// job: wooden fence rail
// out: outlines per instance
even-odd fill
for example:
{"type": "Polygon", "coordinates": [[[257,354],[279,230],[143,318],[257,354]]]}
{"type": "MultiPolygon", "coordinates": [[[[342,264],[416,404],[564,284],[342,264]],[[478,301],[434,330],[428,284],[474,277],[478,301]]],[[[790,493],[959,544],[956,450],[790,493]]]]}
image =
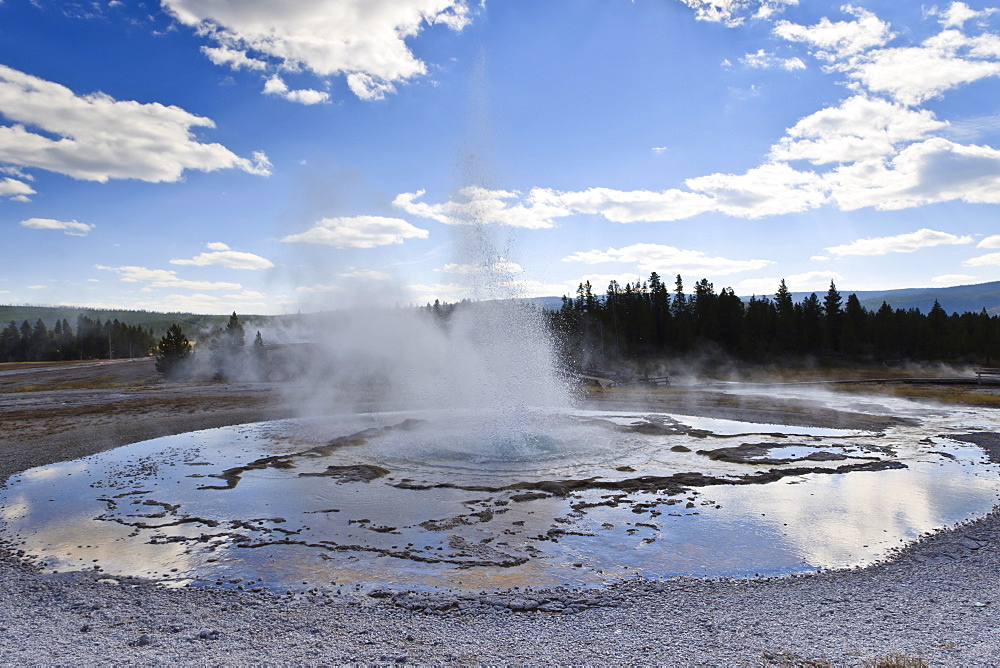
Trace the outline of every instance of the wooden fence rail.
{"type": "Polygon", "coordinates": [[[981,386],[984,378],[991,380],[993,379],[1000,380],[1000,368],[992,368],[980,367],[976,369],[976,375],[977,381],[981,386]]]}

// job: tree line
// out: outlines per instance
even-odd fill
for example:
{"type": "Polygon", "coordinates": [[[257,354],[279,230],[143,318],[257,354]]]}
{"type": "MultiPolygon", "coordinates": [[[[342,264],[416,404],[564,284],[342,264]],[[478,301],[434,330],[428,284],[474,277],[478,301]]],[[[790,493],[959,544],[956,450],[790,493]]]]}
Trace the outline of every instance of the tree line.
{"type": "Polygon", "coordinates": [[[895,310],[885,302],[875,312],[864,307],[854,293],[844,299],[833,282],[822,299],[813,293],[796,304],[783,279],[773,297],[753,297],[745,302],[728,287],[717,292],[706,278],[696,283],[692,294],[686,294],[680,274],[671,290],[654,271],[647,281],[622,286],[613,280],[603,295],[594,294],[590,281],[580,284],[574,297],[564,296],[561,308],[550,317],[570,361],[581,367],[694,353],[717,352],[746,361],[764,363],[783,359],[815,357],[861,362],[882,362],[902,360],[937,361],[991,365],[1000,360],[1000,317],[981,312],[948,315],[937,301],[926,315],[916,308],[895,310]]]}
{"type": "Polygon", "coordinates": [[[13,320],[0,331],[0,362],[50,361],[96,359],[110,359],[144,357],[151,355],[156,342],[152,329],[144,329],[140,326],[121,323],[117,319],[103,322],[81,315],[77,318],[75,331],[66,319],[57,320],[50,330],[40,318],[32,325],[26,319],[19,327],[13,320]]]}
{"type": "Polygon", "coordinates": [[[178,324],[172,324],[156,346],[156,368],[159,374],[167,378],[179,378],[189,376],[206,375],[215,380],[228,381],[258,381],[267,380],[270,374],[267,352],[260,331],[256,333],[252,346],[246,346],[244,327],[234,311],[225,328],[219,328],[205,339],[199,350],[205,350],[205,357],[199,355],[200,364],[193,364],[193,346],[178,324]]]}

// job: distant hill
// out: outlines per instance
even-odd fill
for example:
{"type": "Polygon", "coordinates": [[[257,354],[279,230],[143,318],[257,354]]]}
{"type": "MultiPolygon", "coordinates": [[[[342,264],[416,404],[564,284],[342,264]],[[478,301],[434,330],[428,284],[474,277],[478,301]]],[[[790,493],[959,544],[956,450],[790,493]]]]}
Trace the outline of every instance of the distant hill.
{"type": "MultiPolygon", "coordinates": [[[[160,337],[172,323],[178,323],[189,333],[214,330],[227,324],[229,315],[206,315],[187,313],[166,313],[138,310],[95,309],[82,307],[59,306],[0,305],[0,328],[12,321],[18,324],[26,320],[33,325],[40,317],[50,329],[57,319],[66,319],[75,329],[77,316],[82,315],[103,322],[109,320],[153,329],[154,336],[160,337]]],[[[894,308],[908,309],[917,308],[926,315],[936,299],[947,313],[978,312],[985,308],[990,315],[1000,315],[1000,280],[986,283],[939,288],[913,288],[877,291],[856,291],[838,288],[844,300],[853,292],[867,309],[876,311],[884,301],[894,308]]],[[[238,313],[240,320],[249,332],[254,326],[263,326],[278,319],[286,319],[290,316],[247,315],[238,313]]],[[[549,310],[558,310],[562,304],[562,296],[533,297],[521,300],[549,310]]],[[[810,292],[794,292],[793,300],[800,303],[810,292]]],[[[815,292],[822,299],[826,290],[815,292]]]]}
{"type": "MultiPolygon", "coordinates": [[[[854,291],[837,287],[844,300],[851,294],[856,294],[863,306],[872,311],[878,310],[884,300],[894,309],[900,308],[905,310],[915,308],[926,314],[937,300],[948,314],[970,312],[978,312],[985,308],[990,315],[1000,315],[1000,280],[986,283],[939,288],[913,288],[877,291],[854,291]]],[[[557,310],[562,306],[561,297],[534,297],[522,300],[550,310],[557,310]]],[[[808,297],[811,292],[793,292],[793,300],[797,303],[808,297]]],[[[826,290],[815,291],[820,300],[825,294],[826,290]]],[[[748,301],[749,296],[742,296],[743,301],[748,301]]],[[[770,297],[774,295],[760,295],[770,297]]]]}
{"type": "MultiPolygon", "coordinates": [[[[211,331],[227,324],[229,315],[207,315],[187,313],[164,313],[140,310],[127,310],[97,309],[82,307],[62,306],[0,305],[0,328],[12,321],[19,324],[26,320],[33,325],[40,318],[50,330],[57,320],[67,320],[75,331],[78,316],[82,315],[101,322],[117,320],[123,324],[138,325],[145,329],[151,328],[155,337],[162,336],[173,322],[180,324],[185,331],[191,334],[202,331],[211,331]]],[[[248,330],[255,323],[265,323],[274,316],[245,315],[238,314],[241,321],[248,330]]]]}
{"type": "MultiPolygon", "coordinates": [[[[877,291],[854,291],[837,288],[845,300],[851,293],[856,294],[862,305],[869,310],[877,310],[884,301],[894,309],[905,309],[917,308],[925,314],[931,309],[935,300],[939,302],[943,309],[949,314],[953,313],[978,312],[985,308],[990,315],[1000,315],[1000,281],[979,284],[937,288],[913,288],[877,291]]],[[[799,302],[811,293],[797,292],[793,294],[793,301],[799,302]]],[[[822,299],[826,290],[815,293],[822,299]]]]}

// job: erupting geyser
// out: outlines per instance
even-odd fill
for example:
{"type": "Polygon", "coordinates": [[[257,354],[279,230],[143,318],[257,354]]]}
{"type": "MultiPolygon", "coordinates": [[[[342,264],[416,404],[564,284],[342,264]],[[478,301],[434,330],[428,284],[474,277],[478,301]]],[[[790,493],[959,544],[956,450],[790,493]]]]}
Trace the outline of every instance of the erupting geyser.
{"type": "MultiPolygon", "coordinates": [[[[172,583],[276,590],[405,588],[597,585],[629,576],[781,574],[869,564],[922,534],[986,513],[998,501],[1000,475],[966,431],[1000,432],[1000,412],[981,408],[940,410],[899,399],[829,395],[818,401],[768,390],[768,401],[793,426],[673,414],[677,393],[632,396],[645,405],[616,408],[614,401],[576,406],[554,363],[556,351],[540,313],[515,301],[516,285],[506,253],[499,253],[481,221],[467,230],[478,261],[463,265],[478,300],[444,312],[391,308],[342,311],[318,321],[285,388],[304,418],[181,434],[143,442],[79,460],[34,469],[12,477],[0,494],[0,539],[49,570],[101,569],[106,573],[148,577],[172,583]]],[[[701,405],[754,404],[736,388],[690,391],[701,405]]]]}

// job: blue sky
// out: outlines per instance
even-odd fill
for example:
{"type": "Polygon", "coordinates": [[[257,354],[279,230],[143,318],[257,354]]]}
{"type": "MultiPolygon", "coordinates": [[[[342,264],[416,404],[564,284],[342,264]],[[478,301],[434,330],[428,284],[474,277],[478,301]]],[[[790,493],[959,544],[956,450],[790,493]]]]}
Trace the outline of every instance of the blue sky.
{"type": "Polygon", "coordinates": [[[875,0],[850,4],[780,0],[347,0],[215,0],[109,1],[1,0],[0,5],[0,303],[65,304],[210,313],[282,313],[371,302],[415,304],[468,297],[483,269],[466,250],[483,229],[492,249],[489,262],[514,293],[529,296],[572,294],[583,279],[603,293],[608,283],[682,274],[689,288],[702,277],[743,294],[772,294],[783,277],[792,291],[824,291],[833,279],[842,291],[954,285],[1000,280],[1000,10],[988,4],[955,2],[934,5],[875,0]]]}

